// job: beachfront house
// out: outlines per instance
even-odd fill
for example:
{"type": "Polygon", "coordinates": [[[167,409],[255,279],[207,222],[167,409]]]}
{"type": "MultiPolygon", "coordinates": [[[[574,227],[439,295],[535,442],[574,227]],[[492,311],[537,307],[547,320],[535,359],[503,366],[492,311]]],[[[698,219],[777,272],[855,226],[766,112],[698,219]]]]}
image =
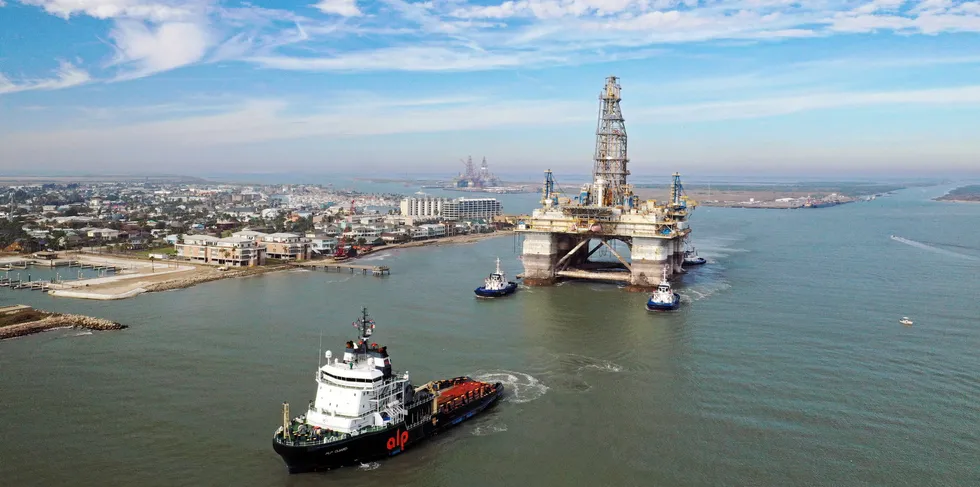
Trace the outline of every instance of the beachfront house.
{"type": "Polygon", "coordinates": [[[294,233],[273,233],[261,237],[261,242],[267,247],[267,254],[269,258],[285,260],[306,260],[310,258],[311,254],[311,248],[309,239],[294,233]]]}
{"type": "Polygon", "coordinates": [[[178,258],[189,260],[201,263],[239,267],[249,267],[264,264],[266,259],[266,247],[255,241],[242,237],[235,237],[219,238],[207,235],[189,235],[183,237],[183,242],[176,244],[178,258]]]}

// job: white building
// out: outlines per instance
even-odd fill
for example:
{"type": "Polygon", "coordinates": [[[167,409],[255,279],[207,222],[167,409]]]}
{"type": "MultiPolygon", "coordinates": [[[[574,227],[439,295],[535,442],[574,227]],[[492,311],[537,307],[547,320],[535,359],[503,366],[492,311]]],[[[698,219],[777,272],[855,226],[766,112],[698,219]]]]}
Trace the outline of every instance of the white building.
{"type": "Polygon", "coordinates": [[[440,198],[428,196],[422,197],[413,197],[402,199],[400,206],[402,215],[408,217],[437,217],[442,215],[443,207],[445,203],[450,200],[444,198],[440,198]]]}
{"type": "Polygon", "coordinates": [[[121,233],[117,230],[106,228],[96,228],[88,230],[87,235],[90,238],[99,238],[105,241],[114,240],[118,238],[121,233]]]}
{"type": "Polygon", "coordinates": [[[379,237],[382,233],[381,229],[371,226],[356,226],[349,229],[343,233],[344,238],[355,241],[362,238],[369,242],[373,241],[379,237]]]}
{"type": "Polygon", "coordinates": [[[247,229],[232,233],[232,236],[245,238],[253,241],[257,240],[261,241],[261,239],[268,235],[265,233],[247,229]]]}
{"type": "Polygon", "coordinates": [[[442,237],[446,235],[446,226],[439,224],[424,224],[419,227],[426,229],[429,237],[442,237]]]}
{"type": "Polygon", "coordinates": [[[446,234],[446,226],[439,224],[422,224],[424,225],[419,225],[412,230],[412,239],[425,238],[431,238],[444,237],[446,234]]]}
{"type": "Polygon", "coordinates": [[[443,205],[443,216],[448,220],[458,220],[489,219],[502,214],[502,205],[496,198],[459,198],[458,199],[449,201],[443,205]]]}
{"type": "Polygon", "coordinates": [[[312,250],[314,254],[323,255],[327,255],[332,254],[335,250],[338,242],[337,239],[330,237],[315,237],[310,239],[311,250],[312,250]]]}
{"type": "Polygon", "coordinates": [[[496,198],[466,198],[450,199],[425,196],[423,197],[414,197],[403,199],[401,203],[401,215],[412,220],[420,220],[441,218],[447,220],[458,220],[489,219],[502,214],[502,205],[496,198]]]}

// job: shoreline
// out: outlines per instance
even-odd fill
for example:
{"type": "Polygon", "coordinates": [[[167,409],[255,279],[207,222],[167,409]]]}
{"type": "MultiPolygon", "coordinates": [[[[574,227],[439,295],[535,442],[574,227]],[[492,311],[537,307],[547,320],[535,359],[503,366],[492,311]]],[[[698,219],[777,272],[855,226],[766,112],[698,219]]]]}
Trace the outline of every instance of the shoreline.
{"type": "MultiPolygon", "coordinates": [[[[174,266],[154,272],[149,262],[133,257],[80,253],[76,257],[94,262],[121,264],[131,270],[140,267],[140,271],[128,271],[112,276],[57,284],[48,294],[55,297],[100,300],[114,300],[131,298],[144,293],[160,292],[187,288],[200,284],[218,280],[249,277],[303,267],[296,263],[287,263],[220,271],[215,267],[185,262],[176,262],[168,264],[174,266]]],[[[359,258],[366,257],[389,250],[446,245],[455,245],[473,243],[487,239],[513,235],[514,231],[503,230],[487,233],[471,234],[385,245],[372,250],[346,262],[355,264],[359,258]]],[[[311,261],[334,262],[330,258],[311,261]]],[[[157,267],[168,265],[158,262],[157,267]]]]}
{"type": "Polygon", "coordinates": [[[942,196],[937,198],[933,198],[934,201],[944,202],[963,203],[970,203],[975,204],[980,203],[980,200],[976,200],[954,199],[944,199],[942,196]]]}
{"type": "Polygon", "coordinates": [[[935,201],[961,203],[980,203],[980,185],[976,184],[965,184],[949,190],[944,194],[935,198],[931,199],[935,201]]]}

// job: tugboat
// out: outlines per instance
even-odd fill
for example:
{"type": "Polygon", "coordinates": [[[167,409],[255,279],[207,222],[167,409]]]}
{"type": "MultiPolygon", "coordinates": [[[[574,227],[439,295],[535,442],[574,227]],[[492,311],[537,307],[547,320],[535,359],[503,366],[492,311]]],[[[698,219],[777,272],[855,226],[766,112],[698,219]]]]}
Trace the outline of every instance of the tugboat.
{"type": "Polygon", "coordinates": [[[283,403],[283,423],[274,434],[273,447],[285,463],[290,473],[327,470],[393,456],[404,452],[426,438],[442,432],[496,404],[504,391],[502,383],[491,384],[464,377],[435,381],[414,388],[407,372],[400,376],[393,373],[387,347],[367,342],[376,326],[363,307],[361,317],[352,324],[359,330],[358,340],[346,342],[343,358],[332,359],[331,351],[325,351],[326,364],[319,367],[316,374],[317,392],[306,413],[290,420],[288,403],[283,403]]]}
{"type": "Polygon", "coordinates": [[[700,257],[697,253],[696,248],[692,247],[688,250],[685,250],[684,255],[683,266],[695,266],[702,265],[706,263],[706,259],[700,257]]]}
{"type": "Polygon", "coordinates": [[[518,286],[515,282],[506,280],[504,274],[500,268],[499,256],[496,260],[496,271],[490,274],[485,280],[484,286],[476,288],[474,292],[479,297],[489,298],[505,296],[515,292],[518,286]]]}
{"type": "Polygon", "coordinates": [[[679,293],[673,292],[670,284],[667,278],[667,267],[665,264],[663,272],[663,277],[657,288],[650,296],[646,304],[647,311],[666,311],[679,308],[680,298],[679,293]]]}

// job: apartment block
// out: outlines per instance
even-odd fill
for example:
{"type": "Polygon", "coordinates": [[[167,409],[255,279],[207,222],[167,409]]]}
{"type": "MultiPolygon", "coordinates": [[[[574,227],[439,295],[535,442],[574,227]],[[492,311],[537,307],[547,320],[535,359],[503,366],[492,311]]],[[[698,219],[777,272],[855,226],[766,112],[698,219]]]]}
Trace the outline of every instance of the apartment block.
{"type": "Polygon", "coordinates": [[[264,264],[266,259],[266,247],[255,241],[242,237],[235,237],[219,238],[206,235],[188,235],[183,238],[183,242],[175,245],[178,257],[200,263],[241,267],[248,267],[264,264]]]}
{"type": "Polygon", "coordinates": [[[309,239],[297,234],[289,233],[274,233],[260,237],[267,250],[267,257],[282,260],[308,260],[311,256],[311,247],[309,239]]]}

